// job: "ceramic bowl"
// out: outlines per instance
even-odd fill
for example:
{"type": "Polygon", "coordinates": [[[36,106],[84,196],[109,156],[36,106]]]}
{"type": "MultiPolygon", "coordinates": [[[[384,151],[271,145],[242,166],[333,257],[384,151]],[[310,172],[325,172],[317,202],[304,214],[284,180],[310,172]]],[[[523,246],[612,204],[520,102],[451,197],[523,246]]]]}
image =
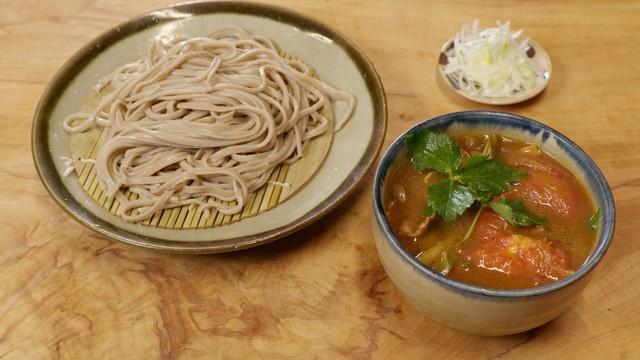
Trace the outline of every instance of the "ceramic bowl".
{"type": "Polygon", "coordinates": [[[380,259],[389,277],[398,289],[408,300],[434,320],[453,328],[471,333],[485,335],[500,335],[513,334],[534,328],[554,319],[570,306],[587,283],[590,275],[604,255],[612,240],[615,223],[615,207],[610,188],[604,176],[590,157],[572,141],[552,128],[533,120],[521,116],[499,112],[481,111],[469,111],[443,115],[423,122],[410,129],[395,140],[383,156],[375,174],[373,194],[373,224],[375,241],[380,259]],[[425,128],[454,135],[464,133],[496,133],[518,140],[536,144],[567,167],[584,184],[596,207],[601,210],[601,220],[594,248],[585,263],[571,275],[557,282],[540,287],[518,290],[501,290],[485,288],[464,283],[446,277],[424,265],[409,253],[401,244],[391,229],[384,214],[382,199],[382,190],[388,170],[405,145],[407,135],[425,128]]]}

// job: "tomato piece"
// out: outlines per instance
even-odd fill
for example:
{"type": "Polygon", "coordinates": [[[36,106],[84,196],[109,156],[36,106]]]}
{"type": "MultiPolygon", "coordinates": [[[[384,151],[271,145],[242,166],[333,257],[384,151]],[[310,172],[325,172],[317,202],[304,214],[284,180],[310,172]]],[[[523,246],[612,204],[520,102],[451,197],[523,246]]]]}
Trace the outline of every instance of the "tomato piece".
{"type": "Polygon", "coordinates": [[[484,271],[495,272],[508,277],[520,283],[525,282],[530,283],[534,286],[546,284],[564,277],[572,273],[570,256],[564,249],[553,244],[545,238],[532,237],[516,234],[517,229],[489,209],[485,209],[479,217],[469,243],[461,250],[461,258],[473,267],[483,269],[484,271]]]}
{"type": "Polygon", "coordinates": [[[516,151],[504,152],[504,162],[528,174],[527,176],[514,185],[513,189],[503,194],[503,197],[510,197],[524,200],[526,206],[535,211],[541,212],[545,215],[559,215],[565,218],[572,218],[580,206],[580,186],[569,171],[551,160],[538,155],[516,151]]]}
{"type": "Polygon", "coordinates": [[[517,235],[512,235],[509,247],[510,252],[518,255],[520,266],[525,269],[520,269],[522,275],[533,274],[538,283],[544,283],[556,281],[567,276],[572,273],[570,259],[567,253],[557,246],[553,246],[551,242],[544,240],[517,235]]]}
{"type": "Polygon", "coordinates": [[[540,211],[546,214],[557,215],[567,218],[574,216],[579,206],[579,185],[574,182],[572,178],[555,175],[549,172],[536,169],[527,168],[522,170],[527,171],[527,176],[514,185],[512,190],[504,194],[505,197],[512,197],[524,200],[526,206],[530,208],[534,211],[540,211]]]}
{"type": "Polygon", "coordinates": [[[475,227],[471,236],[472,242],[493,240],[491,239],[506,237],[514,232],[514,228],[492,210],[484,209],[479,216],[475,227]]]}
{"type": "Polygon", "coordinates": [[[472,244],[465,248],[463,256],[474,266],[486,270],[503,274],[513,279],[531,279],[534,286],[545,284],[561,279],[572,273],[570,259],[565,251],[546,240],[515,234],[510,234],[505,236],[489,239],[472,244]]]}

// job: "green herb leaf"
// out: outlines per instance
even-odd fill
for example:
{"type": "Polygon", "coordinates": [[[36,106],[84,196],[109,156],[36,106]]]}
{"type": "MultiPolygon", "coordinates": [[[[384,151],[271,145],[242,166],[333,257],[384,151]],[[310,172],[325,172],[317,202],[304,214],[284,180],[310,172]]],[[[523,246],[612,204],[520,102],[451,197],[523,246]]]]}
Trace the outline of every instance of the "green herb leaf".
{"type": "Polygon", "coordinates": [[[456,142],[446,134],[442,133],[435,133],[428,130],[424,130],[410,134],[407,140],[410,158],[415,168],[419,171],[423,171],[427,169],[433,169],[445,174],[451,175],[459,168],[461,160],[460,150],[456,142]]]}
{"type": "Polygon", "coordinates": [[[447,175],[447,179],[428,187],[429,200],[427,206],[423,211],[423,215],[427,217],[437,213],[446,221],[453,221],[476,201],[480,201],[483,206],[489,202],[491,198],[511,188],[512,183],[522,179],[526,174],[501,163],[484,155],[473,156],[462,163],[460,148],[453,138],[444,133],[435,133],[428,130],[422,130],[408,135],[407,144],[410,158],[415,168],[419,171],[431,169],[447,175]]]}
{"type": "Polygon", "coordinates": [[[429,206],[427,206],[423,209],[422,213],[424,217],[429,217],[433,215],[434,213],[433,209],[429,206]]]}
{"type": "Polygon", "coordinates": [[[475,155],[470,157],[465,161],[460,170],[466,170],[474,168],[482,165],[491,159],[487,156],[483,155],[475,155]]]}
{"type": "Polygon", "coordinates": [[[525,206],[521,200],[511,199],[504,199],[499,202],[494,202],[490,204],[491,208],[500,216],[512,225],[520,227],[524,227],[536,224],[540,225],[546,223],[547,219],[541,216],[531,213],[525,206]]]}
{"type": "Polygon", "coordinates": [[[461,184],[454,182],[450,178],[428,187],[429,204],[429,208],[442,217],[442,219],[448,222],[453,221],[474,203],[475,199],[473,194],[469,188],[461,184]]]}
{"type": "Polygon", "coordinates": [[[597,230],[599,227],[600,223],[600,219],[601,215],[600,208],[598,208],[594,214],[590,217],[589,222],[589,227],[593,230],[597,230]]]}
{"type": "Polygon", "coordinates": [[[511,184],[525,177],[525,173],[482,155],[478,155],[467,159],[460,169],[454,177],[454,179],[466,185],[471,189],[476,199],[482,202],[488,202],[492,197],[501,193],[511,188],[511,184]]]}

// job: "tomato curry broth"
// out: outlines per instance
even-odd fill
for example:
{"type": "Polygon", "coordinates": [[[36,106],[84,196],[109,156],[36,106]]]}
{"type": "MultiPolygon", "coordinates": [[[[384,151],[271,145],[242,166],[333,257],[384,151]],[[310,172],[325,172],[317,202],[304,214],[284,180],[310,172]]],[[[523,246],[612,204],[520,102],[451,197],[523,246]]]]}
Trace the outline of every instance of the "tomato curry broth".
{"type": "Polygon", "coordinates": [[[446,222],[436,216],[430,221],[422,214],[427,202],[427,187],[443,179],[443,175],[433,171],[420,172],[415,169],[406,154],[399,156],[389,170],[384,186],[383,195],[386,216],[395,234],[408,251],[436,270],[456,280],[488,288],[505,289],[520,289],[545,285],[569,275],[585,262],[591,251],[595,240],[595,231],[588,225],[595,209],[584,188],[573,174],[548,155],[540,151],[537,146],[494,135],[466,135],[454,137],[464,158],[481,153],[491,140],[496,160],[526,173],[525,177],[514,184],[512,188],[493,199],[509,198],[522,200],[528,209],[547,218],[546,224],[526,227],[515,227],[496,214],[490,207],[485,207],[480,214],[474,228],[467,241],[461,241],[470,227],[478,209],[478,203],[454,221],[446,222]]]}

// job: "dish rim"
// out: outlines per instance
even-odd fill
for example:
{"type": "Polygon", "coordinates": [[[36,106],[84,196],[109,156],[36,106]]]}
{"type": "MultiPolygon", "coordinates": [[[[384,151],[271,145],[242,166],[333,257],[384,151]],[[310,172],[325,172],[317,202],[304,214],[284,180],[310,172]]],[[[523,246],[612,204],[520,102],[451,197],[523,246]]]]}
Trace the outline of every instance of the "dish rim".
{"type": "MultiPolygon", "coordinates": [[[[438,62],[437,69],[440,79],[444,81],[449,89],[461,96],[469,100],[479,103],[490,105],[512,105],[526,101],[535,97],[545,90],[550,81],[553,71],[551,59],[546,51],[541,45],[531,38],[526,39],[537,54],[533,56],[542,56],[548,65],[548,69],[546,69],[546,77],[544,77],[544,81],[531,91],[509,96],[491,98],[483,96],[475,95],[469,93],[455,87],[444,73],[444,65],[438,62]]],[[[455,36],[446,41],[441,47],[438,57],[445,56],[445,54],[455,39],[455,36]]]]}
{"type": "Polygon", "coordinates": [[[383,85],[379,75],[365,53],[343,34],[325,24],[306,15],[284,8],[268,4],[240,1],[205,1],[201,2],[185,2],[144,13],[111,27],[76,51],[61,67],[48,84],[41,97],[34,113],[31,136],[32,157],[39,177],[50,196],[72,217],[88,228],[109,238],[140,247],[175,253],[217,253],[235,251],[269,243],[302,229],[328,214],[354,192],[373,164],[382,147],[387,125],[388,109],[383,85]],[[48,135],[50,115],[60,99],[68,79],[73,78],[92,61],[94,57],[115,43],[137,32],[162,24],[188,17],[216,13],[233,13],[267,18],[305,30],[313,31],[329,37],[347,54],[361,73],[372,102],[373,120],[373,132],[363,154],[345,180],[336,187],[330,195],[306,213],[289,223],[274,229],[251,235],[221,240],[184,242],[165,240],[125,230],[102,219],[87,210],[76,201],[61,181],[60,174],[56,171],[49,147],[48,135]]]}
{"type": "Polygon", "coordinates": [[[445,114],[425,120],[410,128],[397,137],[383,155],[375,173],[373,187],[373,206],[374,218],[384,235],[384,241],[390,243],[395,255],[414,269],[426,280],[432,281],[442,286],[467,296],[472,296],[486,299],[509,300],[525,299],[549,294],[563,289],[585,277],[595,268],[607,251],[613,239],[616,215],[614,199],[609,184],[600,169],[584,150],[563,134],[547,125],[523,116],[505,112],[482,110],[473,110],[445,114]],[[512,290],[487,288],[458,281],[447,277],[433,270],[420,262],[405,249],[393,232],[384,214],[384,209],[382,205],[382,185],[389,169],[395,158],[404,146],[407,135],[422,128],[444,127],[459,120],[467,123],[476,121],[480,119],[499,124],[506,124],[511,127],[527,128],[550,133],[557,139],[565,150],[587,174],[592,173],[598,190],[602,190],[602,204],[595,202],[599,199],[594,197],[590,191],[596,206],[601,205],[601,214],[600,231],[592,252],[584,263],[571,275],[555,282],[540,287],[512,290]]]}

